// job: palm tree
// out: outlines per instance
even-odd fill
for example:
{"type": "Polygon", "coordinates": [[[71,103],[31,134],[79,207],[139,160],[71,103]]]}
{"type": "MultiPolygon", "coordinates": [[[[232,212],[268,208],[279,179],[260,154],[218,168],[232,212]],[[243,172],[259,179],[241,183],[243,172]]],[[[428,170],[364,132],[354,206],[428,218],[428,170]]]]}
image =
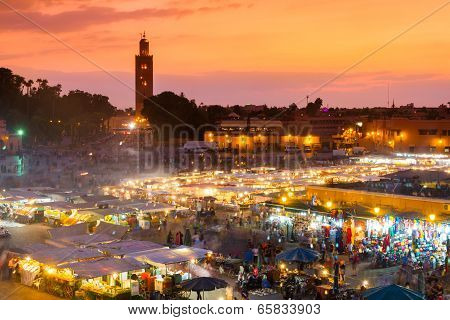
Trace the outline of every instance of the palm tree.
{"type": "Polygon", "coordinates": [[[30,79],[31,80],[26,81],[24,84],[27,88],[27,96],[30,96],[31,92],[31,88],[34,83],[34,81],[30,79]]]}

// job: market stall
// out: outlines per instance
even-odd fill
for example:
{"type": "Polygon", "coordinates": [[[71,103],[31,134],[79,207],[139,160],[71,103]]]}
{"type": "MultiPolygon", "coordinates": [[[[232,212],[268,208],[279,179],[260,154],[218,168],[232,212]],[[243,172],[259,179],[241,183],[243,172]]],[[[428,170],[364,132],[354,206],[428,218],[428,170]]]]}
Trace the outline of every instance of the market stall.
{"type": "Polygon", "coordinates": [[[139,295],[139,287],[138,278],[145,270],[145,265],[133,259],[124,258],[120,259],[109,257],[104,257],[98,259],[66,264],[65,268],[71,270],[77,282],[76,286],[75,297],[79,299],[126,299],[133,295],[139,295]]]}
{"type": "Polygon", "coordinates": [[[35,251],[22,258],[18,258],[18,267],[16,271],[21,283],[27,286],[32,286],[40,290],[65,298],[72,298],[75,288],[75,279],[71,270],[66,267],[68,264],[97,258],[103,256],[98,250],[85,248],[59,248],[47,246],[41,246],[40,250],[35,251]]]}
{"type": "Polygon", "coordinates": [[[162,224],[163,221],[167,216],[175,211],[176,207],[165,203],[148,202],[144,204],[132,206],[132,208],[136,210],[137,214],[137,218],[139,226],[143,229],[148,229],[151,227],[156,227],[162,224]]]}
{"type": "Polygon", "coordinates": [[[151,250],[129,254],[125,257],[132,257],[151,266],[149,270],[150,288],[163,294],[175,286],[180,284],[181,282],[192,278],[193,270],[193,266],[206,257],[210,252],[210,251],[198,248],[181,246],[177,248],[170,248],[166,247],[161,249],[151,250]]]}
{"type": "Polygon", "coordinates": [[[384,267],[402,264],[408,264],[417,269],[431,270],[444,265],[447,251],[447,240],[450,233],[450,225],[443,223],[436,223],[419,219],[414,219],[397,216],[388,215],[374,219],[367,220],[365,230],[367,238],[362,242],[362,246],[365,250],[369,251],[374,258],[373,262],[376,267],[384,267]]]}
{"type": "Polygon", "coordinates": [[[91,203],[80,203],[76,204],[68,202],[60,201],[62,202],[55,202],[48,204],[44,206],[44,216],[45,220],[49,225],[54,226],[69,226],[77,223],[84,222],[93,222],[100,217],[92,214],[88,209],[95,208],[95,204],[91,203]]]}
{"type": "Polygon", "coordinates": [[[44,209],[43,207],[35,206],[24,206],[24,207],[16,209],[14,212],[14,220],[20,223],[28,224],[32,223],[36,223],[43,222],[44,218],[44,209]]]}

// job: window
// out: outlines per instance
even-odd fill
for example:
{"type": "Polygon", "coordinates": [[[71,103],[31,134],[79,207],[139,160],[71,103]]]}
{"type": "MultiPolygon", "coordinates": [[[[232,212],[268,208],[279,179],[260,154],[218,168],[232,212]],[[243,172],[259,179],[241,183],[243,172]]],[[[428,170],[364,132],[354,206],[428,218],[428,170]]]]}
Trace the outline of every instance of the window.
{"type": "Polygon", "coordinates": [[[438,130],[436,129],[430,129],[428,132],[429,135],[437,135],[438,130]]]}
{"type": "Polygon", "coordinates": [[[445,154],[446,153],[450,153],[450,146],[446,146],[444,149],[445,154]]]}
{"type": "Polygon", "coordinates": [[[409,148],[409,152],[412,153],[416,152],[415,151],[415,146],[410,146],[409,148]]]}
{"type": "Polygon", "coordinates": [[[420,129],[418,131],[420,136],[421,135],[427,135],[428,134],[428,130],[424,129],[420,129]]]}
{"type": "Polygon", "coordinates": [[[142,70],[146,70],[147,68],[147,64],[143,63],[145,64],[141,64],[141,68],[142,70]]]}
{"type": "Polygon", "coordinates": [[[434,146],[430,146],[429,148],[429,152],[433,153],[436,152],[436,147],[434,146]]]}
{"type": "Polygon", "coordinates": [[[442,130],[442,136],[447,136],[447,130],[442,130]]]}

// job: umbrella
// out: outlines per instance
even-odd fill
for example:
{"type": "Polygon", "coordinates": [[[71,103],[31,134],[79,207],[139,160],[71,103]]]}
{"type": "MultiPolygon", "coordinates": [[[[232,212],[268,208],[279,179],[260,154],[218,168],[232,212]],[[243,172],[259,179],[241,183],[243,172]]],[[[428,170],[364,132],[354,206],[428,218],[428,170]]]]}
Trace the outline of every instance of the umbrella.
{"type": "Polygon", "coordinates": [[[288,250],[281,253],[276,256],[276,259],[285,261],[290,262],[310,263],[316,261],[319,257],[320,254],[316,251],[311,249],[305,248],[299,248],[301,247],[289,250],[288,250]]]}
{"type": "MultiPolygon", "coordinates": [[[[203,291],[212,291],[220,288],[224,288],[228,286],[228,283],[225,281],[217,278],[207,277],[198,277],[200,278],[196,278],[189,280],[182,284],[182,287],[187,290],[192,291],[196,291],[199,295],[199,292],[203,291]]],[[[204,292],[203,294],[203,300],[204,298],[204,292]]]]}
{"type": "Polygon", "coordinates": [[[424,300],[423,294],[395,284],[391,285],[371,288],[367,290],[363,293],[363,297],[368,300],[424,300]]]}

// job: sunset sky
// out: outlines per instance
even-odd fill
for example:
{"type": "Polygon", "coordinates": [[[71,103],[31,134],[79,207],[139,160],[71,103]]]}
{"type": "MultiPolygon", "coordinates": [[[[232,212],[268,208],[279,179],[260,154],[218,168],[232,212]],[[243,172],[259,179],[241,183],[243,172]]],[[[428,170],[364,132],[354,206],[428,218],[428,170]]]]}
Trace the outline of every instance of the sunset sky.
{"type": "MultiPolygon", "coordinates": [[[[0,66],[7,67],[20,74],[30,78],[45,77],[53,84],[61,83],[65,90],[77,88],[110,96],[112,103],[119,107],[132,107],[134,103],[132,90],[70,50],[6,6],[5,2],[43,27],[133,88],[134,55],[137,51],[140,34],[145,30],[150,40],[151,51],[154,56],[155,82],[155,94],[168,89],[177,93],[184,92],[187,97],[206,104],[253,104],[284,105],[300,101],[319,86],[430,13],[449,0],[412,1],[408,0],[270,0],[58,0],[0,0],[0,66]]],[[[432,16],[311,97],[321,96],[329,107],[387,106],[387,85],[390,84],[390,95],[397,105],[413,102],[418,106],[436,106],[450,101],[450,4],[432,16]]]]}

